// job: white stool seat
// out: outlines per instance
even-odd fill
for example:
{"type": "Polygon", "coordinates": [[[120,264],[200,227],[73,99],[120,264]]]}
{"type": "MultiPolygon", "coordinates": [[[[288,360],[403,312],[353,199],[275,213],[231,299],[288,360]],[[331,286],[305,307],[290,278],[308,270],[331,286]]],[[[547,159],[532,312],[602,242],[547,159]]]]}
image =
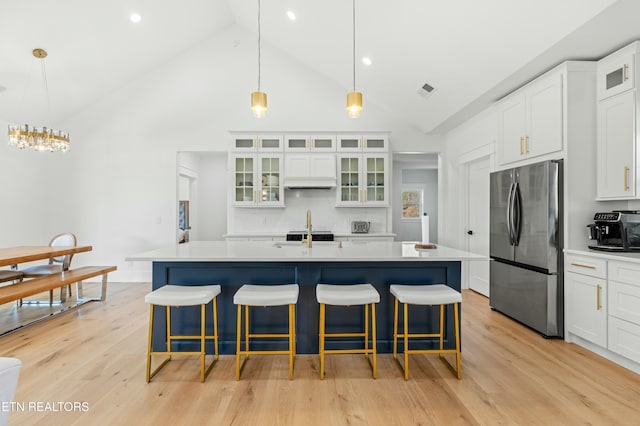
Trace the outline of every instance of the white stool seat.
{"type": "Polygon", "coordinates": [[[238,305],[259,306],[276,306],[293,304],[297,303],[299,292],[299,288],[298,284],[273,285],[253,285],[245,284],[234,294],[234,304],[238,305]]]}
{"type": "Polygon", "coordinates": [[[317,302],[324,304],[345,306],[358,305],[362,305],[374,303],[379,303],[380,299],[380,295],[371,284],[336,285],[330,284],[318,284],[316,287],[317,302]]]}
{"type": "Polygon", "coordinates": [[[460,293],[450,287],[441,284],[435,285],[400,285],[394,284],[390,286],[390,291],[401,303],[405,303],[419,305],[436,305],[458,303],[462,303],[462,298],[460,293]]]}
{"type": "Polygon", "coordinates": [[[145,302],[149,304],[164,306],[188,306],[208,304],[212,300],[221,293],[221,289],[220,285],[193,286],[166,285],[148,293],[145,297],[145,302]]]}

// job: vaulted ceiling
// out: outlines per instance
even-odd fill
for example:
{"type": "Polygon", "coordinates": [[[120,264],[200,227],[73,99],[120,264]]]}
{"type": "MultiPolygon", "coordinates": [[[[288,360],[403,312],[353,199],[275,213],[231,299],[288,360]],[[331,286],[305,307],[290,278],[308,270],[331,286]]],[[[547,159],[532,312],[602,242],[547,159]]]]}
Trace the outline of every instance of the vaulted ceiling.
{"type": "MultiPolygon", "coordinates": [[[[633,0],[398,0],[356,0],[356,89],[364,93],[365,104],[372,103],[427,133],[447,131],[505,94],[565,59],[597,59],[640,36],[640,2],[633,0]],[[419,96],[418,89],[426,83],[436,88],[428,97],[419,96]],[[364,55],[373,63],[368,67],[360,61],[364,55]]],[[[3,0],[0,4],[0,118],[20,123],[21,111],[44,103],[40,64],[31,54],[32,48],[41,47],[49,51],[46,67],[55,121],[64,120],[93,102],[156,67],[160,67],[181,52],[230,26],[237,25],[252,33],[257,33],[258,0],[102,0],[3,0]],[[128,18],[133,11],[142,15],[142,21],[135,25],[128,18]]],[[[300,1],[292,0],[264,0],[261,6],[261,39],[345,88],[345,94],[353,85],[352,1],[347,0],[300,1]],[[297,20],[291,21],[285,14],[291,9],[297,20]]]]}

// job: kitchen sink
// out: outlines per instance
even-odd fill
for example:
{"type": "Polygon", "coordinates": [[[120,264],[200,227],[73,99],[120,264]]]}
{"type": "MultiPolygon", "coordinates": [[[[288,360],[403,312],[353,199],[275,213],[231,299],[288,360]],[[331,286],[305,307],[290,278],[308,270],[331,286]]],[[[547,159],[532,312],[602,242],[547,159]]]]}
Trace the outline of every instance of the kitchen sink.
{"type": "MultiPolygon", "coordinates": [[[[272,245],[278,248],[286,246],[289,247],[294,246],[305,247],[306,249],[306,244],[305,244],[300,241],[274,241],[272,245]]],[[[312,241],[312,246],[319,245],[327,246],[332,245],[336,245],[339,243],[335,241],[312,241]]]]}

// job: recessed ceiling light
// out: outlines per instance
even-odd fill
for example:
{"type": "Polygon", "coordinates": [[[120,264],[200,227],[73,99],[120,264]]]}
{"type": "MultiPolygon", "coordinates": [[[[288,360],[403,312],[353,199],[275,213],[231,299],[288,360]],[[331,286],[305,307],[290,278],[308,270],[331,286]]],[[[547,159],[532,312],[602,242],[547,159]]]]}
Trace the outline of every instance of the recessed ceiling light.
{"type": "Polygon", "coordinates": [[[362,63],[367,66],[370,66],[372,63],[371,59],[367,57],[363,57],[362,59],[362,63]]]}
{"type": "Polygon", "coordinates": [[[142,18],[140,14],[136,13],[132,13],[130,16],[130,18],[131,22],[136,23],[142,22],[141,21],[142,18]]]}
{"type": "Polygon", "coordinates": [[[291,21],[295,21],[296,20],[296,16],[294,12],[292,11],[287,11],[286,15],[291,21]]]}

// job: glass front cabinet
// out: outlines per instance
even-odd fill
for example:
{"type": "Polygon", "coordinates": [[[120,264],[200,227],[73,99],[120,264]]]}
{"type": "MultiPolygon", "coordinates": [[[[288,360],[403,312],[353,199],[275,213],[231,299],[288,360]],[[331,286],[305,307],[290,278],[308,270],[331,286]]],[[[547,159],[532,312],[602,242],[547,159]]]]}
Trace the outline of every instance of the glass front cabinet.
{"type": "Polygon", "coordinates": [[[284,207],[284,201],[282,181],[283,154],[236,154],[231,157],[234,173],[233,205],[249,207],[284,207]]]}
{"type": "Polygon", "coordinates": [[[339,154],[337,159],[338,169],[337,206],[342,207],[388,206],[389,202],[388,154],[339,154]]]}

